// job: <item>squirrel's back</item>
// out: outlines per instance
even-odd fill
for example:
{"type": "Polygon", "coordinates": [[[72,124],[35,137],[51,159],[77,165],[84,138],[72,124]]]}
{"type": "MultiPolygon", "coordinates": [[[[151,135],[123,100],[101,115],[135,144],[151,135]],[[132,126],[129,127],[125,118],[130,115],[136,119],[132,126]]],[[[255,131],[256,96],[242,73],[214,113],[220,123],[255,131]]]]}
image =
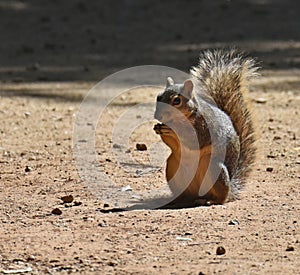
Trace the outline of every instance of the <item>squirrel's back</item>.
{"type": "Polygon", "coordinates": [[[257,68],[254,61],[249,58],[245,58],[240,54],[234,50],[230,51],[216,50],[214,51],[205,51],[200,57],[198,66],[192,68],[191,73],[192,77],[199,81],[200,86],[212,97],[218,107],[230,116],[240,141],[240,154],[236,171],[233,176],[232,182],[238,190],[243,185],[244,181],[248,174],[255,159],[256,149],[253,123],[243,95],[248,91],[248,79],[256,75],[257,68]]]}

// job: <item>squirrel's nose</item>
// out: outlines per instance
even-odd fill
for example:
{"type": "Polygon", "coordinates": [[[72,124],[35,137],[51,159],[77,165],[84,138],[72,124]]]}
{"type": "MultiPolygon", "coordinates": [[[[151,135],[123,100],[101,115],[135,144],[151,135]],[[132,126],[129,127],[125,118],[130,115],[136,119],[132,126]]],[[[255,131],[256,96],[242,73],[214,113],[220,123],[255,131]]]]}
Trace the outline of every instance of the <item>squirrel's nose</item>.
{"type": "Polygon", "coordinates": [[[162,95],[158,95],[157,97],[157,101],[161,101],[162,99],[162,95]]]}

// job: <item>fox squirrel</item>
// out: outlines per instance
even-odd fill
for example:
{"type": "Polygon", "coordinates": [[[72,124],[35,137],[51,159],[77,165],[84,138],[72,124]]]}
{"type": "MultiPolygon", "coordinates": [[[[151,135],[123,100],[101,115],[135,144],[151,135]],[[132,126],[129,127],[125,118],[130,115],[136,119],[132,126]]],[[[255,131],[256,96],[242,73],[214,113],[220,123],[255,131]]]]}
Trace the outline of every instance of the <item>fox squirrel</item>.
{"type": "Polygon", "coordinates": [[[171,154],[167,160],[166,177],[172,192],[179,195],[172,203],[186,203],[193,206],[202,205],[221,204],[238,198],[239,192],[242,188],[254,162],[256,151],[254,129],[250,114],[243,96],[248,89],[248,79],[257,74],[257,68],[253,59],[246,58],[235,50],[215,50],[203,52],[200,56],[199,64],[190,70],[191,79],[186,80],[183,84],[175,84],[172,78],[168,77],[165,90],[157,96],[157,103],[154,117],[161,122],[154,126],[154,130],[171,149],[171,154]],[[191,166],[196,161],[192,158],[182,157],[183,152],[187,154],[196,150],[199,157],[195,171],[189,183],[185,185],[182,181],[191,166]],[[196,147],[189,142],[189,138],[185,134],[185,124],[188,120],[195,131],[198,143],[196,147]],[[201,186],[206,178],[209,188],[204,194],[200,194],[201,186]],[[176,175],[180,166],[184,166],[180,175],[176,175]],[[173,125],[180,129],[175,133],[173,125]],[[185,121],[179,117],[184,115],[185,121]]]}

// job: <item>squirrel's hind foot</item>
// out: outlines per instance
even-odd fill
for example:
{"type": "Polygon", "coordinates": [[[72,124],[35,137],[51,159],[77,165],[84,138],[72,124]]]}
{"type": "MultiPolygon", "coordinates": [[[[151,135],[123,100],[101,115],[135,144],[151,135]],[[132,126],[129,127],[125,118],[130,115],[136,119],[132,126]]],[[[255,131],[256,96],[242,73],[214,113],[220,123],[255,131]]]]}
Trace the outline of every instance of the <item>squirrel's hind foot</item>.
{"type": "Polygon", "coordinates": [[[194,202],[195,206],[204,206],[219,205],[223,203],[217,201],[201,198],[197,199],[194,202]]]}
{"type": "Polygon", "coordinates": [[[215,201],[211,199],[200,198],[196,198],[192,199],[184,198],[178,197],[180,198],[177,198],[166,205],[159,208],[160,209],[179,209],[188,208],[201,207],[205,206],[218,205],[222,204],[221,202],[215,201]]]}

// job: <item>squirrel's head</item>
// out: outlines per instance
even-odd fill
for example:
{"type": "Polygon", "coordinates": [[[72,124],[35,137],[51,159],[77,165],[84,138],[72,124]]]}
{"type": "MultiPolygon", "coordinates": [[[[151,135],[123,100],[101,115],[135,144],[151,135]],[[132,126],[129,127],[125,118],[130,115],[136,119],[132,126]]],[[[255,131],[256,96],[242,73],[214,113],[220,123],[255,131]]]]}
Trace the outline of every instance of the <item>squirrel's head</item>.
{"type": "Polygon", "coordinates": [[[157,96],[157,100],[156,109],[154,117],[161,122],[166,124],[172,122],[177,122],[181,120],[183,114],[188,119],[193,113],[194,105],[192,101],[192,94],[194,87],[192,80],[188,79],[182,84],[175,84],[172,78],[168,76],[166,87],[164,91],[157,96]]]}

